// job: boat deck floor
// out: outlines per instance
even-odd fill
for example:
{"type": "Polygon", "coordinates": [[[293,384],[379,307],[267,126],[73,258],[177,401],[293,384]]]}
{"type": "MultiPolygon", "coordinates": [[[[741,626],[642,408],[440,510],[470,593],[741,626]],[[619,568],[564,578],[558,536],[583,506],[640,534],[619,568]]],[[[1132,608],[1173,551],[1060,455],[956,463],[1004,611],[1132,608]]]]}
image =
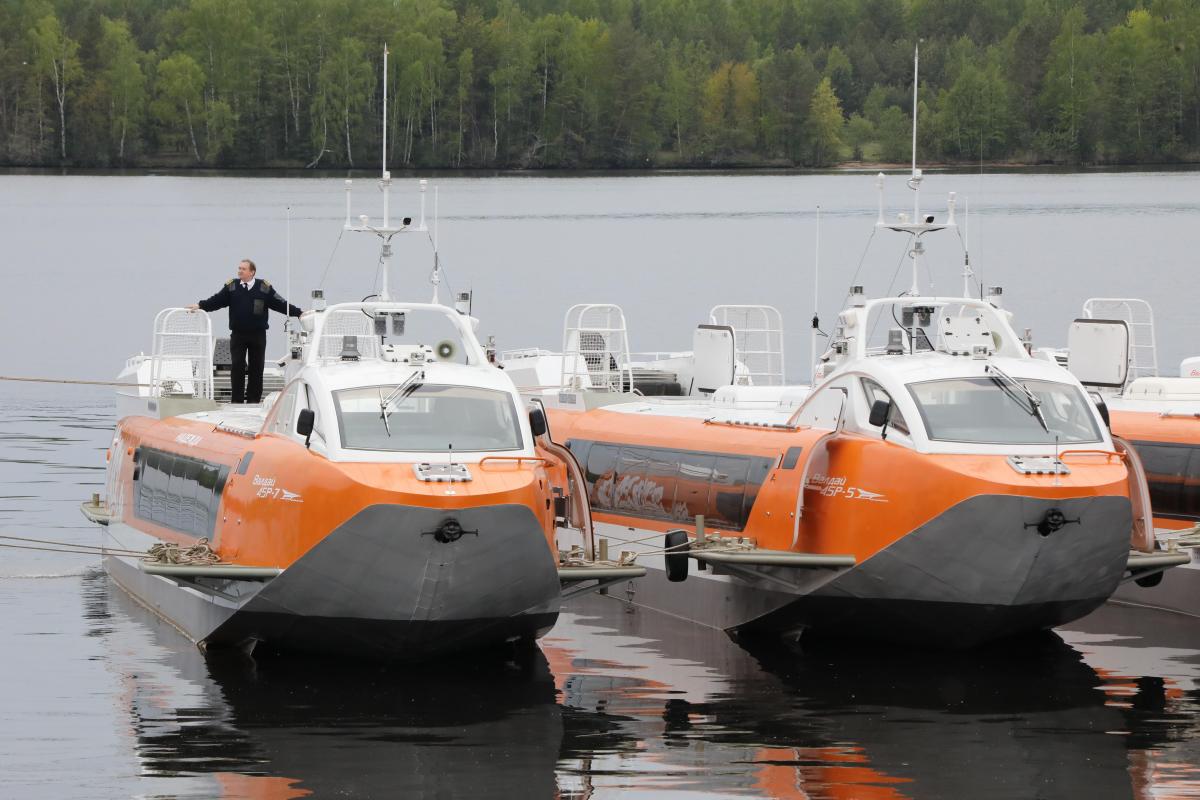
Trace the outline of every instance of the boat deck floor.
{"type": "Polygon", "coordinates": [[[181,419],[193,420],[213,425],[213,427],[233,433],[249,436],[257,435],[262,429],[270,408],[265,403],[255,404],[236,404],[228,403],[219,405],[216,409],[181,415],[181,419]]]}

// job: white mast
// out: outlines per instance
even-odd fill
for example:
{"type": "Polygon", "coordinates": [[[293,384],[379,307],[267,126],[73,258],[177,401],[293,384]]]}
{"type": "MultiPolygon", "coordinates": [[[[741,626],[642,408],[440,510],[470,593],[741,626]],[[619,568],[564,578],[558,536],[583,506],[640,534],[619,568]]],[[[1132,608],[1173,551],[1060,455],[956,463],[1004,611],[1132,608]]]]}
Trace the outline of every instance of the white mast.
{"type": "Polygon", "coordinates": [[[809,380],[815,387],[816,379],[815,372],[817,361],[817,339],[819,327],[819,279],[820,243],[821,206],[817,206],[815,247],[814,260],[814,279],[813,302],[814,309],[810,345],[810,368],[813,372],[809,380]]]}
{"type": "MultiPolygon", "coordinates": [[[[913,116],[912,149],[912,167],[909,185],[914,192],[914,201],[913,222],[918,223],[922,221],[919,198],[920,186],[923,176],[916,166],[917,143],[918,107],[919,73],[919,43],[914,48],[913,116]]],[[[923,246],[918,237],[911,255],[912,259],[912,277],[911,294],[919,295],[919,259],[923,251],[923,246]]]]}
{"type": "MultiPolygon", "coordinates": [[[[286,208],[286,284],[285,291],[290,304],[292,298],[291,289],[291,224],[291,209],[289,204],[286,208]]],[[[289,328],[291,317],[285,313],[285,319],[284,328],[286,332],[289,328]]]]}
{"type": "Polygon", "coordinates": [[[441,280],[439,255],[438,246],[438,187],[435,186],[434,201],[434,216],[432,240],[434,253],[434,264],[430,279],[433,286],[432,304],[440,304],[439,287],[441,280]]]}
{"type": "Polygon", "coordinates": [[[951,192],[948,203],[948,217],[945,223],[936,223],[933,215],[922,213],[920,205],[920,186],[923,180],[923,171],[917,167],[918,94],[919,78],[919,50],[914,48],[913,112],[912,159],[911,175],[906,184],[914,193],[912,218],[903,213],[898,214],[895,222],[886,222],[883,213],[883,173],[878,176],[876,184],[879,194],[879,216],[875,226],[911,235],[916,240],[908,254],[912,260],[912,278],[909,294],[916,296],[921,293],[919,280],[920,260],[925,251],[921,238],[924,234],[955,226],[955,195],[951,192]]]}
{"type": "MultiPolygon", "coordinates": [[[[383,147],[381,157],[381,174],[380,185],[383,192],[383,225],[382,230],[387,230],[390,226],[390,194],[391,180],[386,165],[387,99],[387,73],[388,51],[385,43],[383,54],[383,117],[382,121],[383,137],[383,147]]],[[[382,269],[380,299],[384,301],[390,300],[389,287],[388,282],[391,252],[390,235],[385,238],[381,254],[382,262],[382,269]]]]}
{"type": "MultiPolygon", "coordinates": [[[[927,233],[955,227],[955,193],[950,193],[947,206],[948,217],[945,223],[936,223],[934,215],[922,213],[920,205],[920,186],[923,180],[923,172],[917,166],[918,99],[919,83],[919,45],[914,47],[913,120],[911,175],[906,184],[914,193],[912,219],[905,213],[898,213],[895,222],[890,223],[885,220],[883,212],[883,172],[878,175],[876,185],[879,195],[879,216],[875,226],[911,235],[914,241],[908,255],[912,260],[912,280],[908,294],[915,297],[921,294],[919,279],[921,258],[925,251],[921,237],[927,233]]],[[[910,347],[915,350],[917,331],[917,314],[914,313],[910,335],[910,347]]]]}
{"type": "Polygon", "coordinates": [[[963,286],[963,297],[971,297],[970,280],[974,274],[969,262],[969,196],[964,201],[965,222],[964,227],[964,247],[963,286]]]}
{"type": "Polygon", "coordinates": [[[391,300],[389,284],[390,263],[392,254],[391,239],[395,234],[403,232],[426,232],[424,221],[424,194],[425,182],[421,181],[422,192],[421,203],[421,217],[418,225],[413,227],[410,218],[404,217],[398,226],[393,226],[390,217],[390,192],[392,181],[386,163],[387,157],[387,68],[389,51],[385,43],[383,55],[383,103],[381,169],[380,187],[383,193],[383,215],[382,224],[378,226],[371,225],[366,214],[358,216],[359,225],[351,225],[351,195],[352,180],[345,181],[346,195],[346,214],[345,229],[356,232],[368,232],[377,235],[382,241],[380,257],[381,267],[381,286],[379,296],[380,300],[387,301],[391,300]]]}

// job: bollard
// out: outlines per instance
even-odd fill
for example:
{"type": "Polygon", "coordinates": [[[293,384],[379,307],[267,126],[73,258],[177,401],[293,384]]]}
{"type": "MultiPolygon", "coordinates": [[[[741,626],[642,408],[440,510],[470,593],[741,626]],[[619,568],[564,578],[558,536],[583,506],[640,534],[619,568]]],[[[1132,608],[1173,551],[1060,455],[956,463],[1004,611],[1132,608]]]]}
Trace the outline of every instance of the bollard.
{"type": "Polygon", "coordinates": [[[608,561],[608,543],[607,539],[601,538],[599,541],[599,548],[598,561],[608,561]]]}

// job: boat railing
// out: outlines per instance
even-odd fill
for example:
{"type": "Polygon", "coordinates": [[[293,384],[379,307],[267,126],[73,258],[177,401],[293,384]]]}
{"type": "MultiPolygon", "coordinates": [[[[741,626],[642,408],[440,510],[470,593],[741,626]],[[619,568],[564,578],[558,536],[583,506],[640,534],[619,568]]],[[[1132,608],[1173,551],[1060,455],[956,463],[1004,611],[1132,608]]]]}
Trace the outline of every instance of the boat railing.
{"type": "Polygon", "coordinates": [[[157,314],[154,322],[149,396],[160,397],[167,394],[189,396],[213,400],[213,346],[211,322],[208,314],[194,312],[185,308],[174,307],[164,309],[157,314]]]}
{"type": "Polygon", "coordinates": [[[633,385],[633,376],[630,364],[630,351],[624,314],[620,307],[612,304],[579,304],[568,309],[565,317],[561,385],[570,388],[623,392],[633,385]]]}
{"type": "Polygon", "coordinates": [[[711,324],[731,327],[734,331],[735,359],[746,367],[746,374],[737,376],[741,382],[758,386],[781,385],[785,383],[782,315],[775,307],[763,305],[717,305],[710,310],[711,324]]]}
{"type": "Polygon", "coordinates": [[[317,344],[317,360],[340,360],[346,352],[347,346],[352,344],[356,358],[365,359],[377,359],[381,357],[381,348],[379,338],[375,334],[375,320],[360,309],[328,309],[324,313],[317,344]]]}

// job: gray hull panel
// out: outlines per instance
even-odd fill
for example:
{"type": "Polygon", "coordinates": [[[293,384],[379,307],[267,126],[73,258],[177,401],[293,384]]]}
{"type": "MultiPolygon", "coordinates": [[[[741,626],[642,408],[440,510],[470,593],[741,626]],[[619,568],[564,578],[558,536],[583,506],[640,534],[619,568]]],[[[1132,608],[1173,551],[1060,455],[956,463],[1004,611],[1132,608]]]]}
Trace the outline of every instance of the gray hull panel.
{"type": "MultiPolygon", "coordinates": [[[[174,581],[142,572],[134,560],[107,556],[103,560],[104,567],[115,583],[144,606],[168,622],[193,641],[200,642],[237,612],[238,605],[224,602],[215,594],[184,586],[174,581]]],[[[247,587],[256,592],[261,586],[247,587]]]]}
{"type": "Polygon", "coordinates": [[[1127,498],[1103,496],[1050,501],[1036,498],[998,495],[976,497],[958,504],[859,565],[828,578],[799,580],[790,595],[777,581],[713,580],[695,572],[683,583],[669,583],[661,569],[651,569],[646,578],[610,593],[629,602],[707,625],[745,633],[762,632],[789,636],[803,633],[895,641],[943,647],[967,647],[1003,637],[1045,629],[1082,617],[1103,603],[1119,585],[1128,556],[1132,514],[1127,498]],[[1055,508],[1068,522],[1043,537],[1036,526],[1055,508]]]}
{"type": "Polygon", "coordinates": [[[143,573],[132,559],[106,558],[105,566],[116,582],[143,604],[204,646],[237,646],[259,641],[274,649],[419,660],[454,651],[498,645],[515,639],[539,637],[553,626],[559,610],[560,590],[556,565],[536,516],[525,505],[509,504],[448,511],[395,505],[370,506],[335,530],[279,576],[266,584],[246,581],[200,581],[195,586],[143,573]],[[461,524],[462,536],[449,542],[432,535],[449,517],[461,524]]]}
{"type": "Polygon", "coordinates": [[[500,644],[516,638],[538,636],[553,625],[559,611],[560,591],[556,565],[536,517],[526,506],[513,504],[447,511],[392,505],[370,506],[334,531],[271,583],[207,639],[210,644],[234,644],[251,638],[282,649],[342,652],[353,651],[393,658],[418,659],[456,650],[500,644]],[[453,541],[441,541],[434,533],[449,517],[457,521],[465,533],[453,541]]]}
{"type": "Polygon", "coordinates": [[[1132,512],[1128,498],[1107,496],[1052,500],[1002,495],[975,497],[958,504],[853,569],[781,611],[755,621],[754,626],[794,633],[808,630],[838,636],[858,636],[953,647],[971,646],[994,639],[1052,627],[1085,616],[1105,601],[1118,587],[1128,559],[1132,512]],[[1053,509],[1062,513],[1066,523],[1044,536],[1037,527],[1053,509]]]}

